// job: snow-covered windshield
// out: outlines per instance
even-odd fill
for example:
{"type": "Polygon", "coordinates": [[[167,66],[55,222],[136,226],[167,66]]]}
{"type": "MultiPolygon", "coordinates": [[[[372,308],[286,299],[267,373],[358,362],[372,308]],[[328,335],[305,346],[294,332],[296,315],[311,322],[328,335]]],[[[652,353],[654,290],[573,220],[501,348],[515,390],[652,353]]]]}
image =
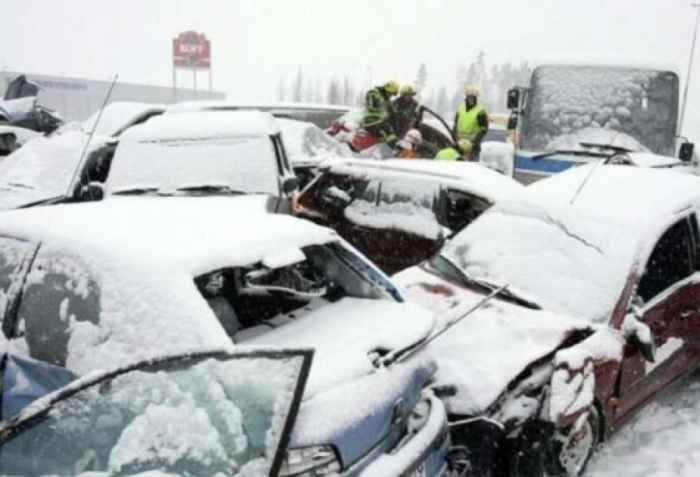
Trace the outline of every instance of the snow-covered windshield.
{"type": "Polygon", "coordinates": [[[442,250],[441,255],[470,277],[500,286],[508,283],[509,291],[546,309],[595,322],[603,322],[609,318],[624,285],[633,262],[636,241],[625,228],[583,216],[573,211],[559,210],[556,214],[532,205],[511,204],[507,209],[497,206],[484,214],[458,235],[442,250]]]}
{"type": "Polygon", "coordinates": [[[279,172],[273,143],[269,137],[257,136],[220,139],[144,142],[129,140],[122,141],[117,148],[106,187],[110,193],[124,192],[139,187],[169,192],[203,186],[219,186],[226,187],[236,192],[249,193],[263,193],[279,195],[279,172]]]}
{"type": "Polygon", "coordinates": [[[202,359],[186,357],[145,366],[84,389],[57,404],[47,412],[36,406],[41,414],[11,435],[0,447],[0,467],[2,475],[75,475],[84,476],[133,475],[152,472],[157,475],[229,476],[269,475],[298,387],[304,359],[299,353],[284,355],[263,352],[263,356],[216,355],[202,359]]]}
{"type": "Polygon", "coordinates": [[[540,66],[533,71],[520,140],[522,149],[533,151],[548,151],[560,149],[579,149],[581,142],[615,145],[641,152],[649,151],[663,155],[674,155],[678,111],[679,81],[677,75],[671,72],[634,68],[595,66],[558,66],[540,66]]]}

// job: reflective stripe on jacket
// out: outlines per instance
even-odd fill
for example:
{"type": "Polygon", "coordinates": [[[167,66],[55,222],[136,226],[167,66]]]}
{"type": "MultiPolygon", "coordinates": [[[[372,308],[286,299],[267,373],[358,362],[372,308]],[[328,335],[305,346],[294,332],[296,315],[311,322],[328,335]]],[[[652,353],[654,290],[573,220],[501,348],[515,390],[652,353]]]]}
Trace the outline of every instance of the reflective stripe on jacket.
{"type": "Polygon", "coordinates": [[[386,119],[388,114],[388,101],[378,88],[373,88],[372,90],[368,91],[365,97],[365,105],[362,121],[362,126],[369,126],[380,123],[386,119]]]}

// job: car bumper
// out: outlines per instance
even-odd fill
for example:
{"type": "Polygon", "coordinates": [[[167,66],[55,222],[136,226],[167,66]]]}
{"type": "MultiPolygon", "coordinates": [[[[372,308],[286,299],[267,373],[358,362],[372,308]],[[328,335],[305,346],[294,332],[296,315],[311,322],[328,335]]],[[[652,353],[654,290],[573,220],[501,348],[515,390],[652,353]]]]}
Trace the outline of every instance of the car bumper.
{"type": "Polygon", "coordinates": [[[447,468],[447,456],[450,446],[450,440],[446,412],[443,403],[431,393],[427,393],[424,397],[429,402],[431,409],[430,415],[422,429],[395,449],[390,452],[369,456],[342,475],[346,476],[376,477],[440,477],[446,474],[447,468]]]}

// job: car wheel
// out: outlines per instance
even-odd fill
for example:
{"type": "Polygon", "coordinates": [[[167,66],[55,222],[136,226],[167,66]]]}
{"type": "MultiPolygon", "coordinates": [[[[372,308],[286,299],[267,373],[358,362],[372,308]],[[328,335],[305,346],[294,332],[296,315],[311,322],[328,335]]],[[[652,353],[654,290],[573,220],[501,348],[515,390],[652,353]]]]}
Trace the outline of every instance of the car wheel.
{"type": "Polygon", "coordinates": [[[581,475],[594,452],[597,445],[600,441],[601,433],[600,417],[596,407],[592,406],[585,423],[577,431],[572,426],[562,429],[555,429],[548,455],[546,459],[546,475],[554,477],[576,477],[581,475]]]}

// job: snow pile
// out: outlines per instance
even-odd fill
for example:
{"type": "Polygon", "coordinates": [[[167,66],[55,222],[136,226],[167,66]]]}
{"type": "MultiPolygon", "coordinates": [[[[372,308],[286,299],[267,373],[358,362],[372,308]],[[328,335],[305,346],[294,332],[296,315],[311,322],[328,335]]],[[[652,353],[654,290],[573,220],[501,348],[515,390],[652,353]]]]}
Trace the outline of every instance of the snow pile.
{"type": "Polygon", "coordinates": [[[0,100],[0,112],[5,112],[11,121],[19,121],[25,118],[34,108],[36,100],[35,95],[30,97],[20,98],[8,100],[0,100]]]}
{"type": "Polygon", "coordinates": [[[679,79],[674,73],[636,68],[595,66],[558,66],[539,66],[533,73],[526,115],[528,119],[523,125],[521,140],[523,149],[537,151],[554,149],[559,143],[577,142],[576,137],[582,130],[603,128],[629,136],[657,154],[673,155],[678,111],[679,79]],[[559,136],[566,136],[573,140],[567,142],[559,136]]]}
{"type": "MultiPolygon", "coordinates": [[[[0,209],[10,209],[47,199],[61,197],[68,193],[75,173],[79,166],[82,155],[88,136],[80,132],[71,132],[55,137],[38,137],[5,158],[0,164],[0,189],[2,193],[0,200],[0,209]]],[[[99,138],[93,138],[93,147],[101,142],[99,138]]]]}
{"type": "Polygon", "coordinates": [[[107,183],[107,189],[109,193],[135,186],[149,185],[157,187],[163,191],[173,191],[180,187],[203,185],[225,185],[236,191],[247,193],[265,193],[279,196],[278,170],[272,142],[266,137],[219,141],[139,142],[128,140],[122,140],[117,148],[107,183]]]}

